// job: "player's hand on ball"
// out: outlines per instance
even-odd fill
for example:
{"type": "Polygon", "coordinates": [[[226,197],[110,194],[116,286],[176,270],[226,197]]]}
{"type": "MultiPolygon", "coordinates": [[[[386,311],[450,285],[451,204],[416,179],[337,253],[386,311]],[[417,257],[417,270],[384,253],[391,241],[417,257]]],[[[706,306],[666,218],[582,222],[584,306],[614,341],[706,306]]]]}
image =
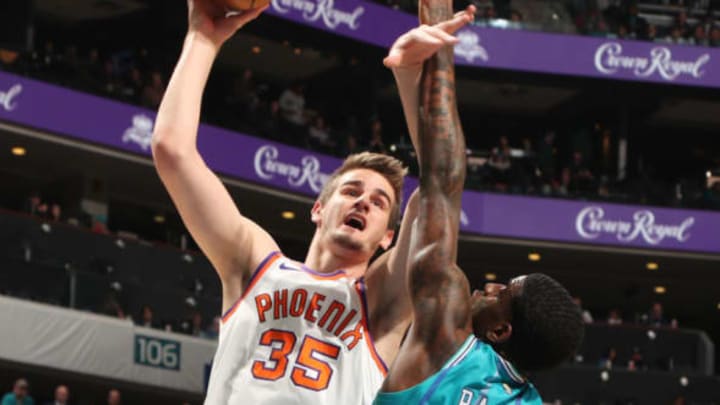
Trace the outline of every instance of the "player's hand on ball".
{"type": "Polygon", "coordinates": [[[239,29],[243,26],[256,18],[268,7],[267,5],[242,11],[236,11],[228,13],[223,2],[218,0],[187,0],[189,17],[188,18],[189,24],[188,31],[200,34],[206,38],[219,48],[219,47],[239,29]]]}
{"type": "Polygon", "coordinates": [[[422,64],[428,58],[434,54],[440,49],[445,46],[457,44],[458,40],[453,34],[474,19],[475,7],[471,5],[464,10],[458,13],[451,19],[432,26],[425,25],[415,28],[399,37],[392,46],[387,56],[383,62],[386,67],[393,68],[409,67],[422,64]]]}

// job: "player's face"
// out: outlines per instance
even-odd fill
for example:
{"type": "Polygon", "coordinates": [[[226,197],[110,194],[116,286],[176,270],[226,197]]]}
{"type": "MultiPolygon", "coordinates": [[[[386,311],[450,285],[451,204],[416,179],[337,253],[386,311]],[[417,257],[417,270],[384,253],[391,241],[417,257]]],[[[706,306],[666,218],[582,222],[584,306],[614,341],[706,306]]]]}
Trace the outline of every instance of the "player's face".
{"type": "Polygon", "coordinates": [[[513,279],[506,285],[497,283],[489,283],[485,284],[483,291],[475,290],[471,296],[473,319],[473,328],[476,335],[482,338],[486,333],[504,322],[510,323],[512,320],[512,301],[514,297],[519,296],[522,292],[522,288],[525,276],[521,276],[513,279]]]}
{"type": "Polygon", "coordinates": [[[328,242],[341,249],[353,252],[360,252],[372,255],[379,247],[387,248],[392,241],[393,231],[388,229],[389,220],[395,200],[393,188],[386,178],[374,171],[366,169],[357,169],[345,173],[337,179],[337,187],[324,204],[319,202],[313,207],[312,218],[318,227],[318,231],[329,237],[328,242]]]}

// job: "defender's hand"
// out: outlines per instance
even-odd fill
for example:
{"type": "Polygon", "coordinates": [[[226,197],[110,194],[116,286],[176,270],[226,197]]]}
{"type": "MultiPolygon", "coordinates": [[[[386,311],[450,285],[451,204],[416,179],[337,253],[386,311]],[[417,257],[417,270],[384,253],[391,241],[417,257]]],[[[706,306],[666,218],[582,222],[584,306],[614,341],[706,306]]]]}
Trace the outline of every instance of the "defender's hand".
{"type": "Polygon", "coordinates": [[[231,37],[236,31],[246,24],[258,17],[268,6],[227,14],[225,9],[218,2],[211,0],[187,0],[188,8],[188,20],[189,22],[188,31],[199,34],[209,41],[219,49],[225,41],[231,37]]]}
{"type": "Polygon", "coordinates": [[[475,12],[475,6],[470,5],[463,11],[459,12],[451,19],[432,26],[424,25],[411,30],[398,38],[392,46],[388,55],[383,62],[386,67],[393,68],[404,68],[419,65],[443,47],[449,45],[454,45],[459,41],[453,34],[458,30],[473,20],[475,12]]]}

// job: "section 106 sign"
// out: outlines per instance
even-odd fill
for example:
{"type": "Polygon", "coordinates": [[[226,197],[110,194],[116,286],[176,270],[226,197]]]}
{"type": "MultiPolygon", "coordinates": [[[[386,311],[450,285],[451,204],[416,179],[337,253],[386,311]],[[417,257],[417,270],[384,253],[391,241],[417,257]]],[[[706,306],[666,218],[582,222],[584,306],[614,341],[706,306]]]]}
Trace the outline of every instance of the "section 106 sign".
{"type": "Polygon", "coordinates": [[[134,360],[135,364],[159,368],[169,370],[179,371],[181,358],[181,343],[176,341],[141,335],[135,335],[134,344],[134,360]]]}

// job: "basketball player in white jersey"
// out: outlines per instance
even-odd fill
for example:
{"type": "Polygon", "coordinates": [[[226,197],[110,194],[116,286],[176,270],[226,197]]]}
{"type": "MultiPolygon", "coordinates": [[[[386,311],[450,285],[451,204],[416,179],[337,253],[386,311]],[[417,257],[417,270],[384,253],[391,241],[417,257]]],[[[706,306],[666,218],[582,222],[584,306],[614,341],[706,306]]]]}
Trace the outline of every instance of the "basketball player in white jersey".
{"type": "MultiPolygon", "coordinates": [[[[306,403],[316,405],[371,403],[394,357],[412,314],[405,281],[406,260],[410,226],[402,226],[396,247],[385,253],[368,270],[368,262],[378,248],[387,249],[391,243],[399,210],[404,170],[398,161],[386,156],[368,153],[351,156],[329,181],[312,209],[312,220],[317,227],[304,263],[284,257],[273,238],[258,225],[240,213],[223,185],[205,164],[196,147],[202,94],[213,62],[223,43],[238,29],[258,16],[264,10],[258,9],[228,17],[212,0],[188,0],[189,26],[182,52],[159,109],[153,136],[153,155],[158,173],[189,230],[218,273],[223,287],[223,319],[205,404],[306,403]]],[[[411,198],[403,222],[409,222],[414,216],[411,198]]],[[[457,28],[468,22],[470,18],[459,18],[457,28]]]]}

